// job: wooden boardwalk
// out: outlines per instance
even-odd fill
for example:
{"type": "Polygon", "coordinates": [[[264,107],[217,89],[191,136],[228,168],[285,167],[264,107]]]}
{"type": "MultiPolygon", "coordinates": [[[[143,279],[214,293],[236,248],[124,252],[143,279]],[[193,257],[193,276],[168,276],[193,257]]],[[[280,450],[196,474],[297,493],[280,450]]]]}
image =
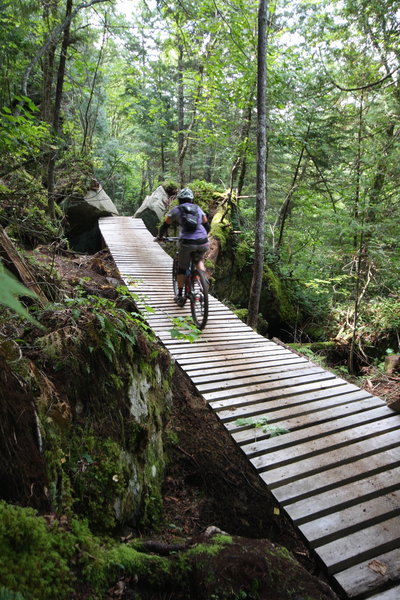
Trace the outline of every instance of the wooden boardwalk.
{"type": "Polygon", "coordinates": [[[389,409],[383,400],[364,391],[290,351],[257,334],[220,302],[211,296],[209,322],[196,343],[171,339],[171,317],[190,314],[190,308],[178,308],[173,301],[171,274],[172,260],[153,239],[141,220],[125,217],[110,217],[99,221],[102,235],[128,288],[138,294],[145,318],[172,356],[192,380],[198,390],[251,462],[280,505],[303,535],[330,577],[332,584],[344,598],[368,598],[376,600],[400,600],[400,415],[389,409]],[[286,428],[288,433],[275,437],[253,425],[266,419],[269,425],[286,428]],[[147,314],[144,306],[151,306],[156,312],[147,314]]]}

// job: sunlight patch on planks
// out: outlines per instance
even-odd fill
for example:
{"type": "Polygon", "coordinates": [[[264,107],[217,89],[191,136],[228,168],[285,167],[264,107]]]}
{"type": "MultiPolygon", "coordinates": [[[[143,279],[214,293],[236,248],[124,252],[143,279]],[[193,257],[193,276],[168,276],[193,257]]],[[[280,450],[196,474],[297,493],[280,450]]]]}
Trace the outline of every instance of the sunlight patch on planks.
{"type": "Polygon", "coordinates": [[[190,315],[190,307],[178,308],[173,301],[171,275],[172,260],[153,239],[141,220],[125,217],[100,218],[101,233],[128,288],[136,295],[137,303],[149,325],[193,383],[247,457],[280,505],[304,537],[340,592],[350,599],[400,600],[400,416],[389,409],[382,400],[336,376],[293,352],[258,335],[220,302],[211,296],[208,325],[195,343],[172,339],[170,331],[174,317],[190,315]],[[288,431],[283,435],[270,437],[271,425],[288,431]],[[146,313],[146,307],[152,307],[153,313],[146,313]]]}

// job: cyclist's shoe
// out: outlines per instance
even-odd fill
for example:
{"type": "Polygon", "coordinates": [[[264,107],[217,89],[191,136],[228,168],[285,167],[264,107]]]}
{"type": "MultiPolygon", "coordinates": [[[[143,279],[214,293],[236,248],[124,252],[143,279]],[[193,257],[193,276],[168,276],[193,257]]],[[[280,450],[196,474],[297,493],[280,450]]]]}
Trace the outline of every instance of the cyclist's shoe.
{"type": "Polygon", "coordinates": [[[184,296],[175,296],[174,300],[178,306],[184,306],[186,299],[184,296]]]}

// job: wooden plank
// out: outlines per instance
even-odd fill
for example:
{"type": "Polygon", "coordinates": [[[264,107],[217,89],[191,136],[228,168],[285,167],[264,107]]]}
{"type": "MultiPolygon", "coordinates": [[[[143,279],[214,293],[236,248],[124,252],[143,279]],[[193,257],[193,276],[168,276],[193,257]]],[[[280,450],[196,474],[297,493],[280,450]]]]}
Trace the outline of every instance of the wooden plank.
{"type": "MultiPolygon", "coordinates": [[[[210,335],[204,330],[197,341],[192,342],[190,348],[197,350],[200,348],[208,347],[213,344],[230,344],[236,347],[260,346],[267,343],[262,337],[253,335],[254,336],[247,335],[241,336],[240,340],[234,335],[232,339],[223,335],[210,335]]],[[[169,346],[171,350],[180,350],[183,346],[187,347],[187,340],[175,340],[169,346]]]]}
{"type": "MultiPolygon", "coordinates": [[[[384,419],[393,417],[393,413],[381,402],[379,406],[363,412],[361,420],[358,412],[351,415],[342,416],[342,412],[339,418],[326,421],[316,425],[309,426],[281,436],[260,440],[254,443],[243,445],[242,449],[249,458],[260,454],[265,455],[269,452],[273,452],[276,457],[279,449],[295,446],[299,449],[304,442],[310,442],[323,436],[325,437],[332,432],[339,432],[351,427],[351,433],[356,437],[357,433],[363,425],[370,422],[379,421],[382,425],[384,419]]],[[[398,425],[398,420],[396,415],[394,423],[398,425]]],[[[318,448],[322,447],[318,444],[318,448]]]]}
{"type": "MultiPolygon", "coordinates": [[[[398,547],[395,550],[379,555],[379,564],[376,565],[369,559],[336,574],[334,578],[342,588],[347,591],[348,598],[352,598],[373,592],[385,585],[400,579],[400,551],[398,547]],[[374,567],[379,569],[374,571],[374,567]]],[[[400,596],[400,586],[396,585],[388,590],[381,592],[377,595],[369,596],[370,600],[399,600],[400,596]]]]}
{"type": "MultiPolygon", "coordinates": [[[[272,452],[269,443],[271,439],[263,440],[243,449],[248,449],[251,462],[258,470],[274,469],[289,462],[295,470],[295,462],[302,461],[304,470],[304,464],[309,457],[320,456],[316,461],[310,463],[310,469],[315,470],[317,463],[321,463],[327,457],[325,452],[331,453],[337,449],[341,449],[343,456],[353,457],[352,451],[355,440],[358,444],[363,440],[365,448],[369,446],[368,442],[379,445],[379,437],[382,433],[398,429],[398,415],[385,417],[370,423],[355,425],[350,429],[346,429],[335,432],[325,432],[324,424],[284,435],[286,444],[280,440],[280,436],[272,439],[277,442],[278,448],[272,452]],[[289,442],[297,439],[297,443],[288,446],[289,442]],[[301,438],[306,432],[311,436],[301,438]],[[259,455],[260,451],[264,453],[259,455]]],[[[289,468],[280,476],[285,477],[291,469],[289,468]]]]}
{"type": "MultiPolygon", "coordinates": [[[[312,426],[319,426],[323,425],[326,432],[332,429],[336,431],[341,428],[352,427],[353,423],[360,420],[360,412],[364,423],[370,420],[375,420],[376,416],[371,409],[382,407],[382,403],[373,397],[365,397],[362,402],[354,401],[354,405],[353,409],[343,410],[348,404],[335,405],[333,409],[311,411],[295,415],[293,407],[289,407],[283,410],[279,410],[279,404],[278,409],[265,415],[268,420],[268,424],[278,426],[293,432],[301,431],[306,436],[312,426]]],[[[245,452],[248,457],[251,451],[251,447],[256,441],[276,439],[268,437],[268,433],[263,433],[262,429],[253,428],[237,432],[230,430],[232,436],[245,452]]],[[[288,435],[278,437],[282,440],[282,445],[286,444],[290,445],[294,441],[287,441],[288,435]]],[[[320,406],[326,404],[325,400],[318,403],[320,406]]],[[[257,422],[257,417],[254,418],[255,422],[257,422]]]]}
{"type": "MultiPolygon", "coordinates": [[[[378,524],[389,519],[400,515],[400,491],[392,489],[391,493],[360,502],[356,505],[350,506],[335,510],[335,512],[326,514],[309,522],[299,525],[300,530],[314,548],[331,542],[360,530],[361,526],[364,528],[374,524],[378,524]]],[[[397,469],[391,473],[396,474],[397,469]]],[[[398,479],[397,487],[400,483],[398,479]]]]}
{"type": "Polygon", "coordinates": [[[369,600],[399,600],[400,598],[400,585],[396,585],[396,586],[391,588],[376,595],[371,596],[369,600]]]}
{"type": "Polygon", "coordinates": [[[236,420],[240,417],[263,415],[267,413],[292,404],[302,404],[307,400],[311,402],[325,397],[329,397],[339,390],[343,388],[345,384],[329,378],[322,381],[318,381],[307,384],[304,386],[296,386],[292,388],[283,389],[281,388],[266,390],[260,393],[248,394],[244,399],[235,397],[219,400],[214,402],[210,402],[210,405],[224,424],[228,427],[230,421],[236,420]]]}
{"type": "MultiPolygon", "coordinates": [[[[219,331],[215,332],[208,330],[201,333],[199,339],[192,343],[197,347],[207,344],[207,345],[219,343],[234,344],[237,342],[242,343],[241,340],[245,337],[251,344],[263,342],[255,338],[250,338],[247,336],[243,336],[243,332],[232,333],[228,331],[222,333],[219,331]]],[[[173,340],[173,343],[169,345],[175,347],[180,347],[187,344],[187,340],[183,339],[181,340],[173,340]]],[[[158,334],[161,338],[166,334],[165,330],[159,330],[158,334]]]]}
{"type": "Polygon", "coordinates": [[[319,367],[311,366],[305,366],[301,365],[298,369],[294,369],[290,366],[287,368],[281,367],[281,369],[273,371],[263,370],[259,370],[251,371],[250,374],[242,375],[242,373],[233,373],[229,379],[215,381],[215,378],[210,382],[196,384],[197,389],[203,394],[215,391],[230,390],[234,389],[238,387],[243,387],[267,384],[271,382],[295,379],[300,383],[303,382],[301,378],[305,377],[309,378],[313,375],[325,374],[325,371],[319,367]]]}
{"type": "MultiPolygon", "coordinates": [[[[323,493],[365,478],[388,469],[398,467],[400,459],[400,451],[398,447],[398,432],[390,432],[380,437],[377,452],[366,452],[364,456],[357,456],[357,448],[354,448],[352,460],[342,462],[342,464],[335,464],[335,460],[339,460],[343,457],[339,451],[333,457],[333,462],[325,466],[321,464],[320,470],[303,478],[298,478],[274,487],[274,495],[283,506],[292,505],[290,513],[295,514],[295,503],[307,502],[314,495],[323,493]]],[[[304,505],[299,504],[299,510],[298,515],[307,514],[304,505]]]]}
{"type": "Polygon", "coordinates": [[[201,351],[218,351],[221,355],[231,350],[238,352],[241,350],[250,349],[254,350],[254,348],[258,346],[261,350],[266,348],[265,344],[262,340],[258,341],[251,340],[247,341],[239,342],[237,340],[227,341],[220,341],[206,342],[198,341],[192,342],[191,346],[187,346],[188,342],[183,340],[181,344],[177,344],[175,339],[172,343],[165,344],[173,355],[178,357],[180,355],[189,356],[197,353],[201,351]]]}
{"type": "MultiPolygon", "coordinates": [[[[266,403],[254,405],[254,412],[251,404],[243,407],[233,413],[229,411],[221,411],[218,415],[237,443],[243,444],[249,435],[249,429],[252,429],[251,425],[245,426],[236,425],[233,419],[252,417],[266,417],[272,423],[291,418],[295,421],[300,416],[310,420],[310,424],[317,424],[331,419],[336,412],[338,417],[344,412],[348,414],[354,414],[367,407],[381,406],[382,402],[379,398],[373,397],[366,392],[358,389],[350,384],[321,390],[315,393],[302,394],[298,396],[290,396],[284,399],[271,400],[266,403]]],[[[254,438],[250,431],[250,439],[254,438]]]]}
{"type": "Polygon", "coordinates": [[[191,363],[194,358],[211,361],[211,359],[220,360],[232,360],[230,359],[245,360],[254,357],[264,357],[271,361],[276,356],[278,360],[284,357],[288,357],[292,354],[288,351],[268,345],[255,350],[251,347],[246,346],[242,348],[234,347],[230,348],[223,354],[217,351],[214,352],[210,349],[202,350],[200,351],[196,348],[191,352],[180,351],[179,362],[183,364],[191,363]]]}
{"type": "MultiPolygon", "coordinates": [[[[217,328],[227,329],[231,327],[234,331],[239,329],[244,332],[250,331],[248,327],[240,321],[233,319],[228,316],[224,317],[220,317],[214,313],[209,315],[207,326],[207,331],[217,328]]],[[[154,313],[154,314],[149,315],[149,319],[156,324],[163,321],[166,317],[166,315],[154,313]]]]}
{"type": "MultiPolygon", "coordinates": [[[[314,441],[312,446],[302,445],[302,449],[296,448],[287,449],[267,457],[257,457],[250,460],[260,472],[261,477],[272,490],[294,481],[305,480],[311,476],[321,472],[326,469],[345,464],[350,465],[356,458],[371,456],[391,447],[398,442],[398,429],[395,423],[389,419],[384,419],[385,426],[377,434],[375,424],[365,426],[362,431],[358,432],[360,436],[357,440],[352,439],[349,431],[342,432],[335,436],[330,435],[327,439],[323,438],[314,441]]],[[[353,476],[349,470],[348,477],[353,476]]],[[[306,485],[310,485],[307,480],[306,485]]]]}
{"type": "MultiPolygon", "coordinates": [[[[183,309],[174,303],[171,276],[172,259],[153,239],[141,220],[124,217],[115,217],[100,225],[117,265],[129,289],[138,295],[138,307],[153,306],[156,313],[145,315],[146,320],[182,369],[186,370],[205,399],[257,469],[261,478],[269,487],[288,515],[299,527],[349,597],[379,589],[381,582],[368,566],[368,560],[380,552],[394,565],[398,544],[398,531],[393,529],[400,518],[399,464],[398,433],[400,422],[380,399],[352,385],[292,352],[257,334],[210,294],[208,324],[196,343],[171,339],[172,317],[190,315],[189,302],[183,309]],[[238,417],[262,417],[291,430],[288,434],[272,439],[264,432],[254,440],[254,427],[236,425],[238,417]],[[395,534],[391,536],[386,527],[391,527],[395,534]],[[371,540],[376,538],[377,550],[371,540]]],[[[398,564],[389,569],[394,577],[400,577],[398,564]]],[[[394,600],[394,595],[383,600],[394,600]]],[[[382,583],[389,585],[389,578],[382,583]]]]}
{"type": "Polygon", "coordinates": [[[300,357],[287,355],[282,358],[282,355],[260,354],[261,355],[246,358],[238,357],[240,358],[231,357],[223,358],[217,356],[195,362],[189,361],[178,361],[183,366],[185,366],[185,370],[192,378],[198,376],[205,372],[211,375],[216,373],[221,370],[228,372],[235,370],[237,371],[246,370],[250,367],[254,368],[263,367],[268,369],[272,369],[291,364],[295,365],[300,364],[304,364],[307,360],[300,357]]]}
{"type": "MultiPolygon", "coordinates": [[[[230,321],[219,321],[211,320],[207,324],[207,333],[218,331],[221,333],[234,333],[241,332],[242,335],[247,333],[247,329],[246,329],[238,323],[230,321]]],[[[156,313],[152,314],[145,315],[146,320],[150,323],[155,327],[161,327],[165,323],[170,322],[169,315],[161,312],[157,314],[156,313]]]]}
{"type": "Polygon", "coordinates": [[[288,366],[294,370],[301,369],[308,363],[307,359],[298,358],[288,361],[278,361],[278,363],[267,364],[263,361],[248,361],[237,364],[229,364],[219,361],[217,366],[209,367],[203,371],[196,369],[192,370],[190,367],[186,369],[192,380],[196,385],[211,382],[217,378],[221,381],[221,375],[228,375],[229,377],[238,376],[252,376],[256,373],[269,373],[280,372],[283,368],[288,366]]]}
{"type": "Polygon", "coordinates": [[[400,473],[396,463],[393,467],[393,458],[391,463],[378,465],[382,470],[373,473],[359,474],[360,479],[353,480],[349,483],[344,483],[343,479],[347,474],[342,471],[341,478],[336,476],[333,481],[330,474],[324,482],[325,486],[329,482],[340,486],[320,493],[311,489],[306,498],[286,506],[285,510],[296,525],[301,525],[343,508],[353,506],[361,501],[365,501],[385,495],[400,489],[400,473]]]}
{"type": "Polygon", "coordinates": [[[387,520],[358,531],[338,540],[329,543],[316,549],[316,553],[324,562],[327,567],[329,573],[336,573],[369,558],[373,558],[384,552],[388,552],[397,548],[400,546],[400,517],[394,517],[387,520]]]}
{"type": "Polygon", "coordinates": [[[232,390],[224,390],[220,391],[203,393],[204,398],[211,404],[214,410],[218,410],[218,408],[226,408],[229,406],[236,406],[245,405],[250,402],[254,402],[257,396],[261,401],[266,399],[274,390],[279,389],[282,395],[290,393],[294,394],[311,389],[318,389],[335,379],[333,374],[325,372],[321,372],[316,374],[310,375],[305,378],[296,378],[265,384],[259,384],[239,387],[232,390]]]}

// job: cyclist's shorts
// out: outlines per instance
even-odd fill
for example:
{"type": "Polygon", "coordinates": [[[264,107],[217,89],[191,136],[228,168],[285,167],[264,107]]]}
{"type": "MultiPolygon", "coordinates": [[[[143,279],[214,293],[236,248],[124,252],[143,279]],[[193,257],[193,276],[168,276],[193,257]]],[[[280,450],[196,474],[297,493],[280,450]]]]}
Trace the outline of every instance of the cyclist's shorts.
{"type": "Polygon", "coordinates": [[[196,263],[201,260],[206,251],[209,249],[209,245],[208,241],[205,243],[200,245],[196,244],[181,243],[179,249],[179,268],[186,271],[189,267],[191,261],[196,263]]]}

